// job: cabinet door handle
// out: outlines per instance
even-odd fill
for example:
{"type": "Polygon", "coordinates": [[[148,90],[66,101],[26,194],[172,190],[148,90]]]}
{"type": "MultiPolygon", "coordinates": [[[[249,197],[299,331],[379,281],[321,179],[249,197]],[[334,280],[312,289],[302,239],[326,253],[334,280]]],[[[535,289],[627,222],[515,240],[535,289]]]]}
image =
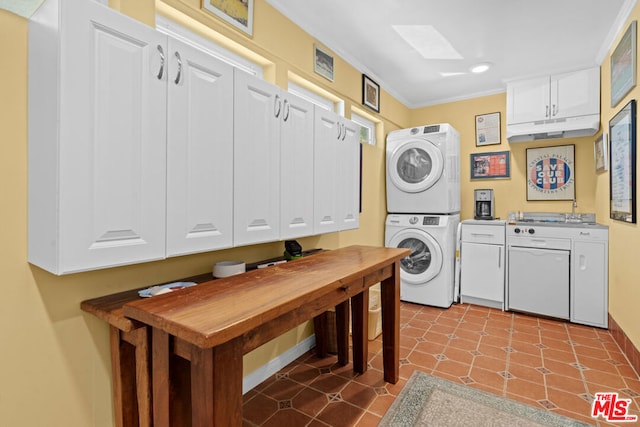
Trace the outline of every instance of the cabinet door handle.
{"type": "Polygon", "coordinates": [[[338,122],[337,125],[338,134],[337,136],[337,140],[340,140],[342,134],[342,130],[341,123],[338,122]]]}
{"type": "Polygon", "coordinates": [[[178,65],[178,69],[176,77],[174,81],[175,85],[179,84],[180,80],[181,80],[182,64],[181,58],[179,52],[175,51],[175,56],[177,60],[178,65]]]}
{"type": "Polygon", "coordinates": [[[549,105],[546,105],[545,113],[545,117],[547,117],[548,119],[549,115],[549,105]]]}
{"type": "Polygon", "coordinates": [[[160,66],[159,70],[157,74],[157,78],[158,80],[162,80],[164,72],[165,60],[164,52],[162,47],[161,45],[157,45],[157,49],[159,53],[160,57],[160,66]]]}
{"type": "Polygon", "coordinates": [[[282,106],[280,100],[280,96],[276,94],[274,101],[274,114],[276,118],[278,118],[281,112],[281,108],[282,106]]]}
{"type": "Polygon", "coordinates": [[[499,249],[498,264],[498,268],[501,268],[502,264],[501,262],[502,260],[502,248],[501,246],[497,249],[499,249]]]}
{"type": "Polygon", "coordinates": [[[343,133],[342,136],[342,141],[344,141],[346,136],[346,125],[342,124],[343,133]]]}
{"type": "Polygon", "coordinates": [[[557,108],[556,104],[553,104],[552,109],[552,116],[556,116],[557,114],[557,108]]]}
{"type": "Polygon", "coordinates": [[[288,101],[288,100],[285,99],[284,101],[284,105],[283,120],[286,122],[288,120],[290,111],[290,105],[288,101]]]}

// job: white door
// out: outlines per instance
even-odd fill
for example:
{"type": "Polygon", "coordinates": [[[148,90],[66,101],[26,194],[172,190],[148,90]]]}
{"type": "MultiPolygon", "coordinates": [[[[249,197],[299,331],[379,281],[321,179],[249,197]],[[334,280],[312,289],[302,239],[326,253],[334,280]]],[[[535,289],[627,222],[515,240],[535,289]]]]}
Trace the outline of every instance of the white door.
{"type": "Polygon", "coordinates": [[[443,256],[441,247],[435,239],[429,234],[421,230],[409,228],[400,231],[393,235],[387,246],[397,248],[405,248],[411,250],[411,254],[401,260],[401,278],[404,283],[415,285],[427,285],[429,281],[439,274],[442,269],[443,263],[443,256]]]}
{"type": "Polygon", "coordinates": [[[554,119],[580,116],[594,114],[599,114],[600,108],[600,72],[598,67],[590,69],[567,73],[551,76],[551,115],[554,119]]]}
{"type": "Polygon", "coordinates": [[[168,60],[168,129],[167,190],[167,255],[172,256],[231,247],[233,242],[233,142],[233,68],[209,55],[169,37],[168,60]]]}
{"type": "Polygon", "coordinates": [[[579,323],[602,327],[607,327],[608,319],[608,291],[607,262],[608,258],[606,241],[574,241],[574,248],[572,256],[574,256],[571,301],[571,321],[579,323]]]}
{"type": "Polygon", "coordinates": [[[314,190],[313,182],[314,176],[314,148],[313,121],[314,108],[312,103],[291,94],[284,94],[283,109],[281,116],[281,164],[280,173],[281,195],[281,220],[280,227],[281,239],[291,239],[306,236],[313,234],[314,190]]]}
{"type": "Polygon", "coordinates": [[[551,107],[549,99],[550,95],[550,80],[548,76],[508,84],[507,89],[507,115],[509,124],[524,123],[541,120],[547,120],[551,118],[551,107]]]}
{"type": "Polygon", "coordinates": [[[338,209],[338,202],[335,192],[338,184],[338,139],[342,134],[339,115],[319,107],[315,105],[314,124],[314,230],[315,234],[334,232],[339,230],[338,209]]]}
{"type": "Polygon", "coordinates": [[[60,122],[59,159],[51,158],[49,162],[59,162],[60,273],[86,270],[163,258],[165,251],[166,92],[166,65],[161,65],[161,58],[166,52],[164,36],[152,29],[95,2],[61,2],[62,13],[61,26],[60,122]]]}
{"type": "Polygon", "coordinates": [[[442,175],[444,164],[444,159],[441,151],[438,147],[427,140],[421,139],[414,139],[402,144],[393,152],[387,165],[387,172],[393,184],[402,191],[412,193],[420,192],[426,190],[435,184],[439,180],[442,175]]]}
{"type": "Polygon", "coordinates": [[[338,210],[339,230],[357,229],[359,225],[360,195],[360,126],[357,124],[348,120],[343,120],[342,129],[342,135],[339,139],[338,144],[337,161],[339,162],[338,171],[339,175],[336,191],[338,195],[338,210]]]}
{"type": "Polygon", "coordinates": [[[238,246],[278,240],[280,236],[279,230],[280,214],[280,123],[283,110],[283,101],[280,90],[275,86],[237,69],[235,71],[234,112],[234,245],[238,246]]]}

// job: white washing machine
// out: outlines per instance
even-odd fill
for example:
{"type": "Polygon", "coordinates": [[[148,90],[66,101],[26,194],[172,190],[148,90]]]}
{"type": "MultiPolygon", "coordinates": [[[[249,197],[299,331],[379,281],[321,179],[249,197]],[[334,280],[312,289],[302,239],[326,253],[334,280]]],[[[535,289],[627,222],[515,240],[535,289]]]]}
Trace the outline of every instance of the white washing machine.
{"type": "Polygon", "coordinates": [[[456,234],[460,218],[459,214],[449,215],[442,215],[422,214],[418,215],[404,214],[391,214],[387,216],[385,234],[385,247],[408,248],[412,251],[410,255],[402,259],[400,275],[401,291],[400,299],[404,301],[447,308],[451,306],[454,299],[454,285],[456,234]]]}
{"type": "Polygon", "coordinates": [[[436,124],[394,131],[388,134],[386,142],[386,179],[387,213],[425,213],[446,214],[460,212],[460,135],[450,124],[436,124]]]}

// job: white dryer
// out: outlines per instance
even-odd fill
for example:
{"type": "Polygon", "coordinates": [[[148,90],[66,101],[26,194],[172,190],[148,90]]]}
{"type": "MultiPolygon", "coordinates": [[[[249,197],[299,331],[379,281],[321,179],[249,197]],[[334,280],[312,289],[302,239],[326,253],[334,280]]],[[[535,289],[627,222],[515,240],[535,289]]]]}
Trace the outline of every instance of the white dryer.
{"type": "Polygon", "coordinates": [[[411,248],[411,254],[401,260],[400,280],[401,286],[401,300],[421,304],[448,308],[454,300],[454,282],[456,247],[456,235],[460,218],[459,214],[449,215],[428,215],[391,214],[387,216],[385,234],[385,246],[396,248],[411,248]]]}
{"type": "Polygon", "coordinates": [[[450,124],[436,124],[394,131],[388,134],[386,142],[386,179],[387,213],[425,213],[444,214],[460,212],[460,135],[450,124]]]}

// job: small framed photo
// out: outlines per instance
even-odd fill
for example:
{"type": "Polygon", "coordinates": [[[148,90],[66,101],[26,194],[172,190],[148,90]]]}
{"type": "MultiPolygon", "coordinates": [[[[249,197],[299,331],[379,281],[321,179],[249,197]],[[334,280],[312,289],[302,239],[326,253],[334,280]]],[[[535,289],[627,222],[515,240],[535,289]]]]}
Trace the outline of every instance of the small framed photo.
{"type": "Polygon", "coordinates": [[[508,178],[510,177],[510,151],[503,151],[501,152],[473,153],[470,156],[470,179],[485,179],[508,178]]]}
{"type": "Polygon", "coordinates": [[[608,135],[605,131],[594,141],[594,154],[595,172],[600,173],[608,170],[608,135]]]}
{"type": "Polygon", "coordinates": [[[379,85],[372,80],[370,78],[363,74],[362,79],[363,86],[362,91],[362,96],[363,98],[362,103],[366,106],[379,113],[380,105],[380,89],[379,85]]]}
{"type": "Polygon", "coordinates": [[[253,17],[253,12],[254,0],[203,0],[203,7],[208,11],[212,13],[239,29],[251,36],[252,35],[253,17]]]}
{"type": "Polygon", "coordinates": [[[500,144],[501,143],[500,120],[500,112],[493,113],[485,114],[475,116],[476,132],[476,146],[480,146],[500,144]]]}
{"type": "Polygon", "coordinates": [[[334,60],[333,56],[319,46],[314,44],[314,71],[318,74],[322,76],[330,81],[334,81],[334,60]]]}
{"type": "Polygon", "coordinates": [[[611,78],[610,76],[611,107],[615,107],[618,103],[636,84],[636,21],[632,21],[619,42],[612,54],[610,60],[611,78]]]}

